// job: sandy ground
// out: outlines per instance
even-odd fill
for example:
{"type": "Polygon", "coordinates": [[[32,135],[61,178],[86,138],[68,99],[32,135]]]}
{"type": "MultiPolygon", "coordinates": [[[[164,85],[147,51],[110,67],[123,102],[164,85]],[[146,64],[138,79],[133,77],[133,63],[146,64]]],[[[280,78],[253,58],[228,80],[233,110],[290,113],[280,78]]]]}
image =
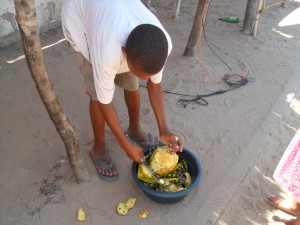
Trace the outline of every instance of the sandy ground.
{"type": "MultiPolygon", "coordinates": [[[[171,205],[160,205],[147,198],[134,182],[131,176],[131,162],[117,144],[113,135],[107,127],[107,142],[120,173],[120,180],[114,183],[105,182],[99,179],[88,154],[91,148],[92,133],[88,112],[88,99],[82,92],[82,83],[72,49],[65,42],[60,28],[41,35],[46,68],[66,114],[76,129],[80,142],[80,147],[92,179],[90,183],[76,184],[69,166],[64,147],[38,95],[24,59],[21,43],[0,50],[0,213],[0,225],[79,224],[76,220],[76,212],[81,206],[86,210],[88,217],[82,224],[161,224],[238,225],[259,224],[281,218],[288,219],[288,216],[271,208],[264,203],[264,198],[270,194],[288,194],[272,180],[272,174],[283,152],[299,127],[300,103],[300,65],[300,21],[299,16],[296,25],[278,26],[288,16],[299,15],[300,1],[287,1],[286,8],[276,7],[267,10],[261,15],[256,39],[241,33],[242,24],[229,24],[219,21],[218,17],[233,16],[244,18],[247,0],[237,1],[229,0],[224,2],[212,1],[206,18],[205,31],[207,41],[202,40],[203,62],[207,69],[216,79],[220,79],[227,73],[235,71],[255,80],[244,87],[224,94],[207,98],[208,106],[189,104],[186,109],[177,104],[178,95],[165,94],[165,102],[168,121],[172,129],[183,136],[186,148],[194,152],[201,162],[203,171],[203,176],[199,186],[182,201],[171,205]],[[132,196],[137,198],[136,206],[125,217],[115,214],[116,204],[132,196]],[[146,209],[151,213],[147,219],[141,220],[138,216],[140,209],[146,209]],[[218,57],[227,63],[229,67],[224,64],[218,57]]],[[[158,1],[154,0],[151,5],[171,36],[174,46],[166,66],[163,81],[164,90],[193,95],[210,93],[227,87],[223,84],[218,84],[207,78],[199,64],[199,55],[191,58],[182,56],[192,24],[197,1],[183,1],[178,22],[173,19],[176,1],[158,1]]],[[[144,130],[159,135],[145,89],[141,88],[142,98],[141,121],[144,130]]],[[[121,125],[126,130],[128,121],[127,112],[123,99],[122,90],[117,89],[113,100],[117,109],[121,125]]]]}

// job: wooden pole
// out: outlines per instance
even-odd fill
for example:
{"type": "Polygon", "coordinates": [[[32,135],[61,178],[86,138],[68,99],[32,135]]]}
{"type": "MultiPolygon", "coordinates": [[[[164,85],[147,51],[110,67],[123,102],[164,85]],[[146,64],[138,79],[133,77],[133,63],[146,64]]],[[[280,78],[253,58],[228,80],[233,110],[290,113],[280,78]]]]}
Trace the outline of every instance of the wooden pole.
{"type": "Polygon", "coordinates": [[[203,12],[206,2],[207,1],[209,2],[209,0],[203,0],[199,0],[197,8],[195,15],[193,24],[185,50],[183,54],[185,56],[194,56],[194,50],[198,40],[200,31],[200,26],[202,26],[204,22],[204,16],[203,19],[202,24],[200,24],[201,22],[201,17],[207,13],[205,12],[203,12]]]}
{"type": "Polygon", "coordinates": [[[40,42],[39,29],[36,19],[36,12],[34,0],[14,0],[16,14],[16,18],[20,31],[22,39],[24,52],[28,67],[42,101],[45,106],[51,120],[54,124],[65,146],[67,154],[73,173],[78,183],[90,181],[90,177],[82,159],[79,147],[79,142],[74,128],[66,117],[62,108],[55,94],[44,65],[43,59],[43,55],[40,42]]]}
{"type": "Polygon", "coordinates": [[[175,19],[177,20],[179,16],[180,9],[181,3],[182,0],[178,0],[177,2],[175,14],[175,19]]]}
{"type": "Polygon", "coordinates": [[[255,21],[255,15],[257,7],[256,8],[258,0],[248,0],[246,9],[245,13],[243,26],[242,31],[245,34],[252,34],[253,30],[253,26],[255,21]]]}
{"type": "Polygon", "coordinates": [[[256,12],[255,20],[253,30],[253,35],[255,38],[257,33],[258,23],[259,17],[262,11],[261,11],[262,9],[264,0],[259,0],[259,2],[256,12]]]}

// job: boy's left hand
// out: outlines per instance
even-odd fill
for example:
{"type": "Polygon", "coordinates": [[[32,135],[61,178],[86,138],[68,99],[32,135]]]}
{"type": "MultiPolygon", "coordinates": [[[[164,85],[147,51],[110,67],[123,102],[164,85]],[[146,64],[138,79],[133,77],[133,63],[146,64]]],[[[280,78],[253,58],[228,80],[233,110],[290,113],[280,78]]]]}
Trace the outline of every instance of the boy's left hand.
{"type": "Polygon", "coordinates": [[[166,132],[162,134],[161,133],[160,137],[163,143],[169,146],[172,153],[181,152],[182,152],[183,148],[183,142],[181,137],[170,132],[166,132]]]}

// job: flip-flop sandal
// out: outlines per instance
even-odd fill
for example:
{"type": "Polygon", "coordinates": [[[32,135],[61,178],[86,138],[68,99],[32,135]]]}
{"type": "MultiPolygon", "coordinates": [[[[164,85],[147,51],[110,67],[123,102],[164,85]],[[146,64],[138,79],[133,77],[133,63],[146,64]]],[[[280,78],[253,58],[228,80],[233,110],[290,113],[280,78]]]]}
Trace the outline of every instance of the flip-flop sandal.
{"type": "MultiPolygon", "coordinates": [[[[109,161],[98,159],[94,159],[92,155],[92,152],[90,152],[90,155],[95,166],[97,165],[102,168],[107,169],[112,169],[114,165],[114,163],[111,158],[111,156],[109,161]]],[[[96,170],[100,178],[106,181],[114,181],[118,180],[119,177],[117,173],[117,175],[108,176],[110,175],[102,174],[100,171],[99,173],[96,167],[96,170]]]]}
{"type": "Polygon", "coordinates": [[[135,137],[128,133],[125,133],[125,135],[128,139],[137,144],[141,146],[142,147],[152,147],[159,144],[160,143],[158,139],[149,133],[148,134],[149,141],[141,141],[135,137]]]}

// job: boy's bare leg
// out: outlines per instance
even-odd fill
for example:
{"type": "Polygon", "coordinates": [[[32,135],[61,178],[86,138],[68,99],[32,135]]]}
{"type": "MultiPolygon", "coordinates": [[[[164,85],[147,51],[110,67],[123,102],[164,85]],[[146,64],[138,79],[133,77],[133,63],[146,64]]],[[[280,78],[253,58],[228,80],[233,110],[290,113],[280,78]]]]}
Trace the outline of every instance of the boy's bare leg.
{"type": "Polygon", "coordinates": [[[296,216],[300,216],[300,203],[299,203],[294,199],[290,199],[288,200],[277,197],[279,196],[271,195],[266,200],[267,204],[268,204],[278,209],[293,215],[296,216]]]}
{"type": "MultiPolygon", "coordinates": [[[[110,158],[110,156],[107,150],[106,149],[105,138],[104,140],[105,132],[105,121],[103,116],[99,107],[99,102],[91,99],[90,100],[89,108],[91,121],[93,130],[94,138],[94,144],[92,152],[92,155],[93,159],[97,159],[104,160],[109,162],[110,158]]],[[[96,164],[96,168],[98,172],[106,175],[109,176],[117,175],[118,173],[116,168],[114,165],[111,169],[103,168],[96,164]]]]}
{"type": "Polygon", "coordinates": [[[148,136],[140,127],[140,94],[139,89],[136,91],[130,91],[124,90],[125,101],[128,109],[129,121],[128,133],[136,138],[137,140],[142,141],[149,141],[149,137],[148,136]]]}

